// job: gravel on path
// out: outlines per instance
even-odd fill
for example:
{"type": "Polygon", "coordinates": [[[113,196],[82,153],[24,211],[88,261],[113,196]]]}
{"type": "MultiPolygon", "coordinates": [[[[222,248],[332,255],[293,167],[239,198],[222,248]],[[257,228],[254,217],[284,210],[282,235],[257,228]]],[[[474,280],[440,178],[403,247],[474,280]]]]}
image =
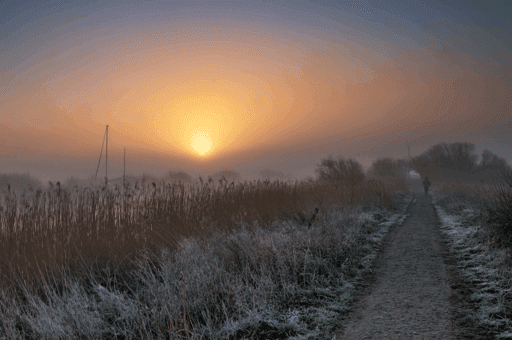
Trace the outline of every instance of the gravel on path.
{"type": "Polygon", "coordinates": [[[442,239],[438,225],[437,215],[429,197],[418,191],[412,194],[416,200],[409,207],[408,212],[409,216],[401,226],[397,226],[391,230],[385,243],[383,252],[376,261],[374,276],[375,281],[364,295],[353,307],[354,312],[345,322],[335,339],[453,339],[450,297],[452,293],[449,282],[449,275],[443,259],[442,239]]]}

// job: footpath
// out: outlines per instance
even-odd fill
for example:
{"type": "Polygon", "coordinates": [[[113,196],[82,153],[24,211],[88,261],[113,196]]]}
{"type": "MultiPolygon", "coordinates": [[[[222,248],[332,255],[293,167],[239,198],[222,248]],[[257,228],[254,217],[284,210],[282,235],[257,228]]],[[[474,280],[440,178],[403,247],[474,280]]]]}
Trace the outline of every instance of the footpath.
{"type": "Polygon", "coordinates": [[[452,330],[451,307],[449,300],[452,290],[449,283],[449,274],[443,260],[442,238],[439,230],[437,216],[430,197],[425,197],[424,193],[418,191],[413,194],[415,199],[408,208],[409,216],[401,226],[397,226],[390,231],[382,253],[376,261],[374,277],[375,281],[354,306],[354,311],[344,323],[344,327],[334,339],[456,339],[452,330]]]}

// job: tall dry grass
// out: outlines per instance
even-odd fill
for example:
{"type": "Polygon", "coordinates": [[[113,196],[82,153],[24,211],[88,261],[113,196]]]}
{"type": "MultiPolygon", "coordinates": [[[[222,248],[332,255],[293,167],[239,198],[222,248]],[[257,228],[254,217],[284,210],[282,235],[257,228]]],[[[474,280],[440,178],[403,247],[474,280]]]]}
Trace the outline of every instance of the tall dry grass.
{"type": "Polygon", "coordinates": [[[479,181],[454,181],[444,180],[440,181],[438,180],[435,184],[441,191],[447,194],[458,193],[468,194],[478,196],[488,197],[492,197],[493,193],[491,189],[492,189],[492,184],[487,182],[479,181]]]}
{"type": "MultiPolygon", "coordinates": [[[[0,215],[1,228],[0,259],[2,273],[0,309],[5,320],[0,326],[6,334],[27,334],[28,338],[62,338],[52,332],[71,334],[76,331],[88,338],[112,338],[107,324],[114,325],[133,338],[149,338],[162,332],[181,338],[188,338],[193,323],[206,323],[211,332],[223,318],[229,318],[256,304],[253,290],[276,306],[313,290],[336,285],[334,272],[324,270],[317,275],[316,265],[310,266],[313,254],[320,263],[325,256],[344,268],[342,276],[355,275],[360,265],[356,258],[362,257],[369,248],[357,245],[367,243],[368,228],[376,228],[367,222],[351,227],[351,216],[346,224],[337,218],[325,218],[321,228],[308,230],[318,210],[329,214],[332,204],[347,210],[352,207],[371,207],[377,204],[391,206],[394,189],[375,179],[352,185],[325,181],[305,183],[262,182],[226,183],[200,180],[195,186],[147,182],[121,187],[64,190],[58,183],[45,191],[33,190],[20,195],[8,191],[4,192],[0,215]],[[284,239],[275,221],[292,219],[306,227],[306,234],[292,228],[293,237],[284,239]],[[184,258],[173,256],[184,238],[195,239],[198,248],[184,258]],[[224,238],[235,234],[236,229],[242,229],[243,242],[225,242],[224,238]],[[182,261],[184,266],[175,268],[159,257],[163,250],[170,261],[182,261]],[[274,267],[277,258],[284,262],[277,273],[274,267]],[[50,319],[68,328],[62,329],[44,320],[50,319]],[[236,293],[243,281],[249,291],[236,293]],[[101,286],[119,289],[119,293],[107,292],[101,286]],[[244,306],[229,306],[230,300],[241,302],[244,306]],[[285,273],[287,265],[294,267],[290,275],[285,273]],[[140,330],[132,329],[135,321],[140,322],[140,330]],[[270,246],[267,239],[275,239],[276,245],[270,246]],[[179,282],[186,282],[186,287],[177,286],[179,282]],[[104,302],[95,303],[95,296],[104,302]],[[211,253],[201,255],[200,249],[211,253]],[[161,285],[162,277],[169,278],[161,285]]],[[[351,291],[344,283],[339,289],[351,291]]]]}
{"type": "Polygon", "coordinates": [[[437,184],[439,190],[433,190],[432,201],[441,221],[441,230],[447,238],[450,249],[456,260],[459,274],[464,280],[464,284],[459,286],[458,290],[471,292],[456,318],[460,320],[472,320],[472,328],[482,334],[488,334],[488,338],[510,338],[512,334],[512,257],[511,253],[512,243],[511,212],[512,214],[512,172],[500,178],[494,178],[491,182],[445,181],[437,184]]]}
{"type": "Polygon", "coordinates": [[[390,206],[392,193],[379,181],[366,181],[356,186],[341,186],[331,182],[293,183],[262,181],[228,184],[226,180],[217,182],[200,180],[195,186],[186,186],[180,183],[137,183],[133,186],[89,189],[63,189],[58,183],[45,190],[30,190],[21,195],[5,190],[0,208],[0,259],[2,287],[14,288],[20,284],[38,286],[45,277],[57,277],[62,267],[70,268],[76,276],[85,275],[81,268],[90,267],[94,260],[97,270],[113,269],[130,262],[138,251],[145,249],[155,250],[162,247],[174,249],[182,238],[193,236],[201,240],[208,240],[214,232],[221,231],[227,234],[243,224],[252,225],[253,221],[264,226],[277,219],[294,218],[310,214],[315,206],[322,210],[328,203],[343,206],[358,204],[369,205],[379,202],[390,206]],[[214,228],[206,227],[213,224],[214,228]]]}

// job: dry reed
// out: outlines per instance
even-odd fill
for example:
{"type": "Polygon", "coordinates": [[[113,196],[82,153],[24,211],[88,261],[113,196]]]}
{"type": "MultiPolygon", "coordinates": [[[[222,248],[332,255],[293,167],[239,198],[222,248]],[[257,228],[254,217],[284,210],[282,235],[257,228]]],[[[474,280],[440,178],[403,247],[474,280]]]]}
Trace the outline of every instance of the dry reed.
{"type": "Polygon", "coordinates": [[[310,213],[315,206],[321,209],[327,204],[346,206],[357,204],[369,205],[379,202],[389,206],[392,194],[381,182],[373,180],[350,186],[327,182],[297,182],[293,183],[264,181],[227,184],[227,180],[220,180],[218,185],[211,180],[205,182],[201,179],[197,186],[178,183],[135,183],[134,188],[127,184],[125,188],[117,186],[107,188],[63,189],[58,182],[45,191],[31,190],[19,196],[11,191],[4,192],[3,203],[0,207],[0,259],[2,287],[37,286],[45,280],[44,275],[35,275],[39,268],[50,278],[61,276],[56,274],[66,267],[76,277],[86,277],[85,267],[90,268],[95,263],[97,276],[108,268],[112,269],[128,264],[141,249],[156,250],[162,246],[174,250],[182,238],[193,236],[206,241],[215,232],[219,230],[227,234],[243,224],[251,225],[255,221],[261,225],[269,224],[276,219],[293,218],[302,212],[310,213]]]}

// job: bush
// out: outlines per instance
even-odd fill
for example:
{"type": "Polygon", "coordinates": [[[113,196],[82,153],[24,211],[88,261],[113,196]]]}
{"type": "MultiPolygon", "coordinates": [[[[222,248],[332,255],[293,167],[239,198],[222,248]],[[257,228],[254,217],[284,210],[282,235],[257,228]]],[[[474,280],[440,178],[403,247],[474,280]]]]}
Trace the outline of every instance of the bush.
{"type": "Polygon", "coordinates": [[[385,184],[388,187],[393,187],[403,191],[407,191],[407,185],[406,181],[407,175],[407,163],[404,159],[379,158],[373,162],[368,172],[368,177],[370,177],[378,180],[385,184]]]}
{"type": "Polygon", "coordinates": [[[361,183],[364,181],[365,177],[361,164],[354,160],[341,158],[337,161],[334,161],[331,156],[327,159],[323,159],[318,169],[314,170],[318,173],[318,180],[323,181],[341,182],[346,185],[356,185],[361,183]]]}
{"type": "Polygon", "coordinates": [[[494,194],[493,198],[487,201],[487,211],[489,215],[489,222],[491,227],[491,231],[494,235],[494,243],[499,247],[512,247],[512,171],[506,171],[500,179],[493,182],[493,186],[494,194]]]}

